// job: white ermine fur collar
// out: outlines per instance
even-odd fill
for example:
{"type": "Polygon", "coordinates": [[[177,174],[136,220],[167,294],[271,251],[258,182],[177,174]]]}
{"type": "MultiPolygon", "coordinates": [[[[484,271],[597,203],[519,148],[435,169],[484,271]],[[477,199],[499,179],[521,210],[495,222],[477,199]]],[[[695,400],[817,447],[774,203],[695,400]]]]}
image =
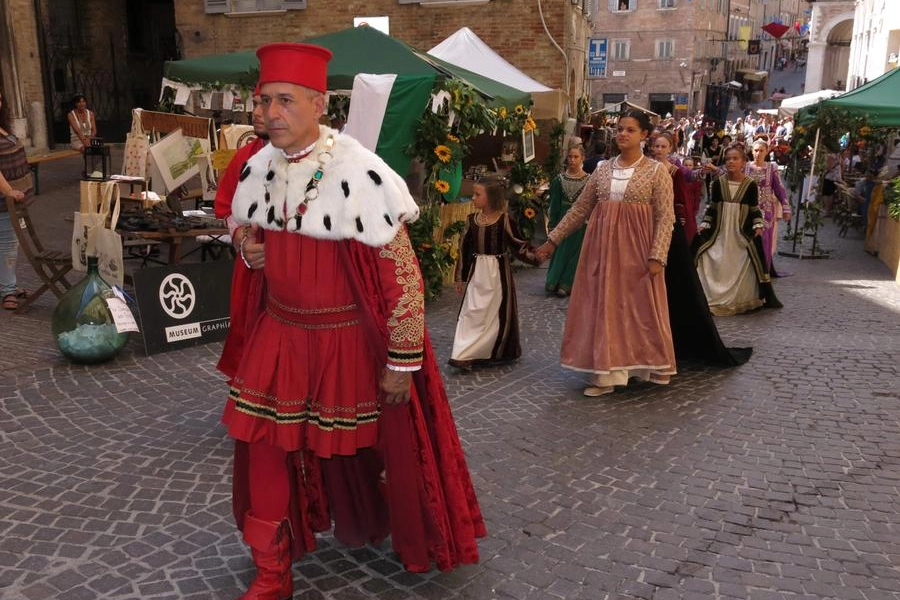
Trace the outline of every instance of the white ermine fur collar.
{"type": "Polygon", "coordinates": [[[378,247],[386,244],[394,238],[402,223],[417,220],[419,209],[409,192],[405,181],[378,156],[365,148],[355,139],[321,125],[319,140],[309,156],[296,163],[290,163],[278,149],[269,144],[248,160],[243,167],[233,200],[232,211],[235,221],[242,224],[256,223],[263,229],[297,232],[315,238],[333,240],[354,239],[366,245],[378,247]],[[329,135],[334,136],[333,159],[324,164],[317,198],[308,202],[306,214],[298,215],[297,208],[304,199],[307,186],[319,165],[319,156],[329,135]]]}

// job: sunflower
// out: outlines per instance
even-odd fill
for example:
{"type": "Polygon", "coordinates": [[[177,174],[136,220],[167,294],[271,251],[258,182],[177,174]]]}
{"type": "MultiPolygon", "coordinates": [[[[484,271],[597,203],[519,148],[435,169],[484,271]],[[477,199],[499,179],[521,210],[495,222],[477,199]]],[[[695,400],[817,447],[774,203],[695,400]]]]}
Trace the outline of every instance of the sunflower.
{"type": "Polygon", "coordinates": [[[459,142],[459,138],[456,136],[450,133],[448,133],[447,136],[447,140],[451,142],[459,142]]]}
{"type": "Polygon", "coordinates": [[[859,129],[859,134],[864,137],[868,136],[871,132],[872,131],[870,127],[868,126],[864,126],[859,129]]]}
{"type": "Polygon", "coordinates": [[[500,107],[498,111],[498,114],[501,119],[503,119],[507,117],[507,109],[504,107],[500,107]]]}
{"type": "Polygon", "coordinates": [[[437,146],[434,150],[435,154],[442,163],[448,163],[452,157],[452,153],[449,147],[443,144],[437,146]]]}
{"type": "Polygon", "coordinates": [[[533,208],[529,207],[523,211],[524,216],[529,219],[533,219],[536,215],[536,211],[533,208]]]}
{"type": "Polygon", "coordinates": [[[442,194],[447,193],[450,189],[450,184],[446,181],[441,179],[437,179],[434,184],[435,189],[442,194]]]}
{"type": "Polygon", "coordinates": [[[525,113],[525,109],[523,105],[519,104],[515,106],[514,110],[517,115],[521,115],[525,113]]]}
{"type": "Polygon", "coordinates": [[[531,131],[536,129],[536,124],[534,120],[529,116],[529,118],[528,116],[524,125],[524,131],[531,131]]]}

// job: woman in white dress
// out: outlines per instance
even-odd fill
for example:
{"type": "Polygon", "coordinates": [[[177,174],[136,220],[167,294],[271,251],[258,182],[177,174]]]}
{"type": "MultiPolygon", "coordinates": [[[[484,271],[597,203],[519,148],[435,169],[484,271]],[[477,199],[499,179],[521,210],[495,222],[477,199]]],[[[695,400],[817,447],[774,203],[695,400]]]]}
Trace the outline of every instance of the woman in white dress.
{"type": "Polygon", "coordinates": [[[761,307],[778,308],[782,306],[774,294],[761,238],[765,224],[759,205],[759,189],[755,180],[744,173],[748,157],[744,143],[734,143],[725,150],[724,161],[726,173],[712,182],[710,200],[695,242],[698,273],[713,316],[731,316],[761,307]]]}

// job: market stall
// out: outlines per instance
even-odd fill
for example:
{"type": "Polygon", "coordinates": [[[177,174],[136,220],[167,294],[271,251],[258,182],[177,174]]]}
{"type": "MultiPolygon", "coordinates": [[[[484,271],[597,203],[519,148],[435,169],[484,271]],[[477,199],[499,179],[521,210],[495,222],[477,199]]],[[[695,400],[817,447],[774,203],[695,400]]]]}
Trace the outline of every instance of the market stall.
{"type": "MultiPolygon", "coordinates": [[[[896,100],[900,94],[900,69],[894,69],[852,91],[821,101],[802,110],[797,114],[795,131],[802,132],[794,141],[795,147],[812,146],[813,152],[810,179],[814,174],[817,163],[816,157],[821,144],[835,152],[838,139],[848,133],[849,142],[868,154],[870,159],[876,158],[879,152],[885,152],[885,142],[891,129],[900,128],[900,106],[896,100]]],[[[884,204],[879,211],[873,200],[873,210],[867,214],[866,247],[890,268],[896,280],[900,283],[900,221],[887,216],[884,204]]]]}
{"type": "MultiPolygon", "coordinates": [[[[527,124],[534,128],[530,113],[531,97],[529,93],[421,52],[373,28],[362,26],[302,40],[328,48],[334,54],[328,65],[328,87],[333,96],[350,95],[348,119],[344,130],[373,150],[399,173],[408,178],[411,191],[420,201],[423,217],[409,229],[417,250],[428,251],[430,259],[447,249],[447,242],[440,237],[441,205],[456,198],[462,182],[462,160],[475,136],[481,131],[495,132],[519,140],[524,148],[529,137],[522,134],[527,124]],[[419,167],[411,171],[411,151],[419,167]]],[[[253,86],[258,65],[254,52],[229,53],[224,61],[209,57],[166,63],[165,81],[188,89],[187,98],[203,87],[222,86],[222,93],[246,95],[253,86]]],[[[439,260],[428,260],[438,271],[432,275],[423,263],[427,296],[429,281],[440,282],[451,260],[442,254],[439,260]]],[[[179,89],[175,96],[185,97],[184,89],[179,89]]]]}

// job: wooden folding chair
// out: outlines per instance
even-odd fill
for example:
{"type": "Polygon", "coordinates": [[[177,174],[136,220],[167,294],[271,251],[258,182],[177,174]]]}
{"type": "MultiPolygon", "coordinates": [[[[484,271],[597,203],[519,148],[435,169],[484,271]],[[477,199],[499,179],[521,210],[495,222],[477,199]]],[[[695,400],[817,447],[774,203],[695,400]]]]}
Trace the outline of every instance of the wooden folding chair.
{"type": "Polygon", "coordinates": [[[21,312],[45,292],[50,290],[59,298],[72,286],[64,276],[72,269],[71,253],[45,250],[33,226],[25,203],[18,203],[8,196],[6,201],[12,227],[18,240],[20,249],[41,281],[41,286],[32,292],[28,298],[20,299],[19,306],[16,312],[21,312]]]}

